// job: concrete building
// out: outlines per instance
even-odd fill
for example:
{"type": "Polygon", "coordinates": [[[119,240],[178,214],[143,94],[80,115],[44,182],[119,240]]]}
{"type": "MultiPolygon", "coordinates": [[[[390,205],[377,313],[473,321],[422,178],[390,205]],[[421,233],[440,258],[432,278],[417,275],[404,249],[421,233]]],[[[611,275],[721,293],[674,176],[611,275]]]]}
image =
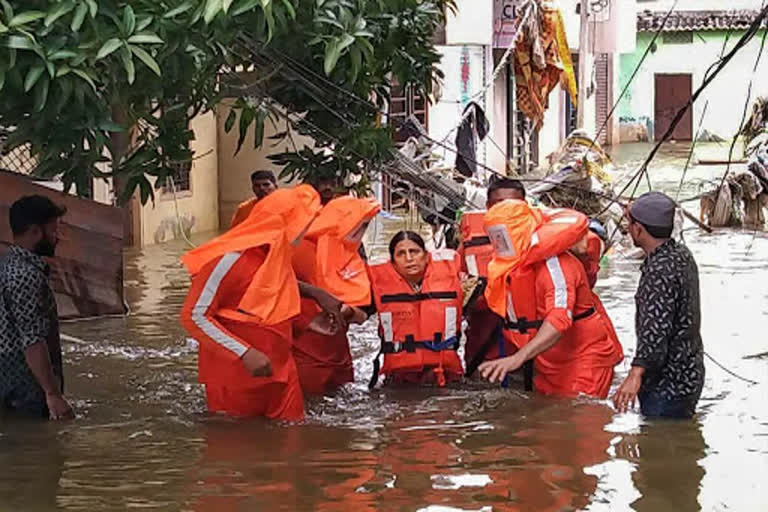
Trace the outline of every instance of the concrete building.
{"type": "MultiPolygon", "coordinates": [[[[652,42],[673,2],[669,1],[638,2],[639,12],[637,16],[637,44],[634,52],[620,56],[620,86],[630,85],[620,104],[621,142],[660,139],[668,129],[674,116],[691,98],[694,92],[701,86],[710,67],[723,55],[730,51],[751,23],[762,4],[762,0],[710,1],[680,1],[656,40],[652,42]],[[640,63],[650,45],[650,50],[644,62],[640,63]],[[636,68],[637,74],[630,84],[630,79],[636,68]]],[[[768,95],[768,61],[765,54],[753,74],[762,44],[764,29],[747,46],[743,48],[706,89],[673,132],[673,139],[683,141],[692,140],[700,126],[704,137],[715,136],[726,140],[737,136],[752,81],[750,105],[756,95],[768,95]]]]}

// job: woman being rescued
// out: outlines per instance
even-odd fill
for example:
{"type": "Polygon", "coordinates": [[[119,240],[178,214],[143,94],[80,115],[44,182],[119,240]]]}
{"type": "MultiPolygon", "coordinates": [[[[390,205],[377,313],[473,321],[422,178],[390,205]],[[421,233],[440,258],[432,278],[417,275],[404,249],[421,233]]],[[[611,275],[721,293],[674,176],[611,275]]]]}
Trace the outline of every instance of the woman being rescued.
{"type": "MultiPolygon", "coordinates": [[[[323,289],[344,303],[342,310],[346,324],[364,322],[368,315],[360,309],[371,304],[371,286],[365,263],[359,252],[363,237],[370,222],[380,210],[380,205],[374,200],[344,196],[332,200],[323,208],[294,253],[293,262],[294,269],[299,279],[323,289]]],[[[318,305],[310,297],[301,300],[301,314],[297,320],[293,350],[302,389],[305,394],[323,394],[331,392],[347,383],[354,381],[353,365],[346,327],[339,329],[337,333],[329,336],[320,334],[306,328],[320,312],[318,305]]]]}
{"type": "Polygon", "coordinates": [[[480,369],[483,376],[493,382],[498,382],[528,361],[534,360],[536,374],[534,381],[535,388],[542,393],[570,397],[582,394],[603,398],[607,396],[613,376],[613,367],[623,359],[622,351],[595,301],[583,263],[570,251],[583,252],[588,241],[588,220],[583,214],[569,210],[547,213],[531,207],[523,201],[507,200],[491,208],[486,215],[486,229],[494,247],[494,258],[489,265],[489,278],[486,296],[490,308],[505,319],[505,333],[519,349],[514,355],[481,364],[480,369]]]}
{"type": "Polygon", "coordinates": [[[416,232],[402,231],[394,236],[389,245],[389,261],[371,264],[369,269],[375,307],[378,313],[381,349],[374,362],[374,373],[368,387],[373,388],[378,383],[380,373],[386,377],[385,384],[408,384],[444,386],[461,378],[463,370],[457,351],[460,343],[462,312],[462,290],[459,277],[460,265],[458,254],[450,250],[427,252],[424,241],[416,232]],[[379,368],[379,355],[383,355],[383,365],[379,368]]]}

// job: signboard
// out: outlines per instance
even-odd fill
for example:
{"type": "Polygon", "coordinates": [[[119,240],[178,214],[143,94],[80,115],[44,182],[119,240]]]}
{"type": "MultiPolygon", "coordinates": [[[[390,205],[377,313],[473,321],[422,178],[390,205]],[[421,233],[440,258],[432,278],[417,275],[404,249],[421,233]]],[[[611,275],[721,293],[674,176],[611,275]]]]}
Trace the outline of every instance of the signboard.
{"type": "Polygon", "coordinates": [[[494,0],[493,47],[507,49],[515,36],[517,16],[525,0],[494,0]]]}

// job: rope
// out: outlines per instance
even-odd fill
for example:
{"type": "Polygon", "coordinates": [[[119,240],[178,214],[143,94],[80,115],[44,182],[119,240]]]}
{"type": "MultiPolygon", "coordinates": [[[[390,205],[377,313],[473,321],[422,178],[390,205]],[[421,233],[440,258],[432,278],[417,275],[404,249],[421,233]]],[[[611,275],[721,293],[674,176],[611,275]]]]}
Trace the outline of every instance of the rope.
{"type": "Polygon", "coordinates": [[[707,352],[704,352],[704,355],[712,362],[717,366],[730,375],[740,380],[753,385],[757,385],[760,383],[741,376],[732,371],[719,362],[707,352]]]}
{"type": "Polygon", "coordinates": [[[185,242],[193,249],[197,247],[188,237],[181,221],[180,211],[178,202],[177,193],[174,180],[172,176],[168,176],[167,179],[170,185],[174,201],[176,219],[177,221],[177,226],[185,242]]]}

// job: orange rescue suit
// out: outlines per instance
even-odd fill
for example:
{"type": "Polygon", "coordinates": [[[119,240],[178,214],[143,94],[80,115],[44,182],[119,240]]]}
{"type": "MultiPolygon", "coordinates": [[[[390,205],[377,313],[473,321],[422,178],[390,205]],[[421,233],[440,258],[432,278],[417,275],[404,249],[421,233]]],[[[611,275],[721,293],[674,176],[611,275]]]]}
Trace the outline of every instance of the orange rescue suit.
{"type": "MultiPolygon", "coordinates": [[[[381,353],[385,357],[381,372],[396,383],[434,383],[442,387],[448,382],[458,380],[464,373],[457,351],[460,343],[462,311],[462,290],[459,279],[460,263],[456,251],[442,250],[431,253],[420,291],[416,291],[396,270],[390,261],[370,266],[370,273],[375,303],[379,319],[379,333],[382,340],[381,353]]],[[[379,370],[377,355],[374,365],[374,375],[369,387],[373,388],[377,384],[379,370]]]]}
{"type": "MultiPolygon", "coordinates": [[[[293,265],[299,279],[322,288],[346,304],[354,306],[367,306],[371,304],[371,285],[365,264],[358,251],[360,244],[355,234],[379,212],[380,206],[376,201],[345,196],[330,201],[322,210],[294,254],[293,265]]],[[[324,394],[354,380],[353,364],[346,330],[331,336],[325,336],[304,329],[320,311],[315,302],[307,299],[302,299],[293,351],[302,388],[307,394],[324,394]]]]}
{"type": "Polygon", "coordinates": [[[238,225],[244,221],[248,218],[252,210],[259,200],[258,198],[254,197],[239,204],[235,213],[231,221],[230,229],[238,225]]]}
{"type": "Polygon", "coordinates": [[[192,277],[192,284],[181,313],[181,322],[185,328],[199,343],[199,381],[205,385],[209,411],[237,416],[265,416],[273,419],[300,420],[304,415],[303,399],[291,350],[293,319],[300,313],[300,300],[297,280],[291,265],[292,252],[291,242],[305,230],[320,210],[319,195],[310,187],[301,186],[294,189],[281,189],[261,201],[246,220],[235,228],[186,254],[182,259],[192,277]],[[272,369],[271,377],[251,377],[240,359],[251,348],[261,351],[269,358],[272,369]]]}
{"type": "Polygon", "coordinates": [[[486,216],[486,228],[494,245],[495,256],[489,267],[489,283],[486,293],[490,308],[505,318],[505,335],[520,348],[532,340],[545,320],[562,334],[555,346],[536,357],[534,385],[539,392],[571,397],[582,393],[603,398],[607,396],[613,374],[613,368],[623,357],[613,340],[597,307],[582,262],[566,251],[587,235],[587,218],[578,212],[568,210],[544,211],[532,208],[524,201],[508,200],[493,207],[486,216]]]}
{"type": "MultiPolygon", "coordinates": [[[[502,335],[500,328],[500,317],[489,309],[485,299],[482,295],[476,300],[467,313],[468,327],[466,331],[466,341],[464,355],[467,368],[478,356],[478,352],[485,349],[484,361],[492,360],[510,355],[516,351],[516,347],[502,335]],[[490,337],[498,338],[489,345],[490,337]]],[[[485,211],[470,211],[462,214],[460,222],[461,243],[459,249],[462,265],[462,271],[472,276],[487,280],[488,272],[488,265],[493,257],[493,248],[484,226],[485,211]]]]}

